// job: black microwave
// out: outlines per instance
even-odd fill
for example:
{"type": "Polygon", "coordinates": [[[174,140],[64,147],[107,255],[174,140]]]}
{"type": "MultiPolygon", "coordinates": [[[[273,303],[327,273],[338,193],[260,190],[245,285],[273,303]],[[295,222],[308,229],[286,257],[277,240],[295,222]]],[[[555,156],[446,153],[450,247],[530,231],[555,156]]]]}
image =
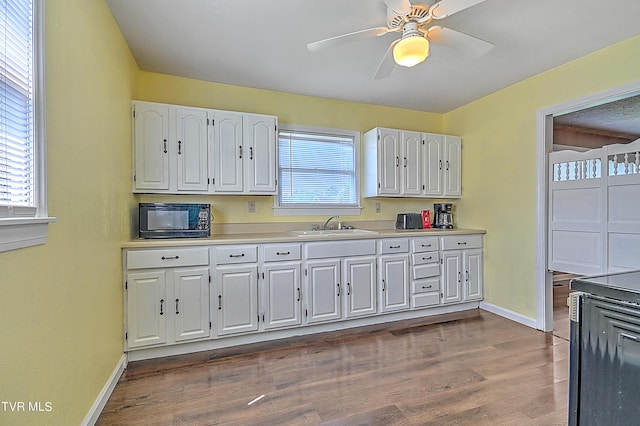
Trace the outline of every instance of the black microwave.
{"type": "Polygon", "coordinates": [[[196,238],[209,237],[211,234],[211,208],[210,204],[153,203],[139,203],[139,238],[196,238]]]}

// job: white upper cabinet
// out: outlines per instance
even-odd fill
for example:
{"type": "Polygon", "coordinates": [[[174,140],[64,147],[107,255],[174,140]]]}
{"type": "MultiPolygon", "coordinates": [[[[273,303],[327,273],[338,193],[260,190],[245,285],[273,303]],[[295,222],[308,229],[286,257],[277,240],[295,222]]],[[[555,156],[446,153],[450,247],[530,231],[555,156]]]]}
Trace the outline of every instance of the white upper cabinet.
{"type": "Polygon", "coordinates": [[[134,145],[134,180],[133,191],[141,193],[170,193],[263,194],[277,194],[277,117],[239,112],[221,111],[146,102],[133,101],[134,117],[133,141],[134,145]]]}
{"type": "Polygon", "coordinates": [[[375,128],[365,134],[364,177],[363,193],[365,197],[383,196],[400,197],[425,197],[452,198],[461,196],[460,162],[461,156],[461,137],[382,128],[375,128]]]}

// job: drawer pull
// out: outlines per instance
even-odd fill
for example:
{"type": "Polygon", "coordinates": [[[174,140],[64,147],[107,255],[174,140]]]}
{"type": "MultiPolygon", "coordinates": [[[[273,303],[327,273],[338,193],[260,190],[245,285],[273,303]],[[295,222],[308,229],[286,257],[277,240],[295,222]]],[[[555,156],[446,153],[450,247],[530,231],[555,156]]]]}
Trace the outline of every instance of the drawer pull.
{"type": "Polygon", "coordinates": [[[422,289],[428,289],[432,288],[432,285],[424,286],[423,284],[422,289]]]}
{"type": "Polygon", "coordinates": [[[400,245],[396,245],[398,246],[389,246],[390,249],[399,249],[400,247],[400,245]]]}
{"type": "Polygon", "coordinates": [[[433,245],[431,244],[421,244],[422,247],[430,247],[433,245]]]}
{"type": "Polygon", "coordinates": [[[163,256],[162,255],[161,260],[175,260],[179,259],[179,256],[166,256],[168,257],[163,256]]]}
{"type": "Polygon", "coordinates": [[[276,255],[289,255],[291,254],[290,251],[286,251],[288,252],[276,252],[276,255]]]}
{"type": "Polygon", "coordinates": [[[465,245],[468,243],[466,242],[459,242],[456,244],[461,245],[465,245]]]}
{"type": "Polygon", "coordinates": [[[245,254],[243,253],[239,254],[230,254],[229,257],[232,258],[241,258],[245,256],[245,254]]]}
{"type": "Polygon", "coordinates": [[[427,257],[423,257],[422,260],[431,260],[434,258],[431,256],[427,257]]]}

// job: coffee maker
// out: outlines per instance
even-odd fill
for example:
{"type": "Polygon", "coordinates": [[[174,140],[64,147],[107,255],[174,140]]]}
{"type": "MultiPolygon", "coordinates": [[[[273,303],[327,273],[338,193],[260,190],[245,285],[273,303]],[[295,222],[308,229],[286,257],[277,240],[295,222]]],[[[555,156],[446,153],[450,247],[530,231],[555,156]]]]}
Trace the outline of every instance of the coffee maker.
{"type": "Polygon", "coordinates": [[[453,207],[451,203],[434,203],[434,219],[433,228],[440,229],[453,229],[453,222],[452,207],[453,207]]]}

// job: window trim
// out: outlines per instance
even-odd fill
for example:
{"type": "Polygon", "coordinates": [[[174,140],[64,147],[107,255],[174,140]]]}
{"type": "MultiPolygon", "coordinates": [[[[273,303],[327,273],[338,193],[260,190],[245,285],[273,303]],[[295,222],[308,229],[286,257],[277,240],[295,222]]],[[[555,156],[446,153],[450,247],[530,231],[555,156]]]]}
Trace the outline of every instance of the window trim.
{"type": "MultiPolygon", "coordinates": [[[[355,187],[356,191],[357,205],[349,206],[321,205],[323,204],[311,205],[292,205],[282,206],[280,203],[280,197],[281,185],[278,185],[278,194],[274,197],[274,216],[318,216],[335,215],[356,216],[361,214],[362,206],[360,180],[361,180],[360,155],[361,135],[359,131],[334,128],[328,128],[289,124],[280,124],[278,133],[282,131],[318,133],[324,134],[345,136],[353,138],[354,148],[355,187]]],[[[279,157],[277,159],[278,175],[280,174],[280,170],[279,157]]]]}
{"type": "Polygon", "coordinates": [[[44,0],[32,0],[34,20],[33,33],[33,58],[34,121],[33,125],[34,137],[34,187],[36,206],[34,215],[32,208],[22,208],[18,206],[1,206],[4,217],[0,218],[0,252],[40,245],[45,243],[49,223],[55,222],[57,218],[48,216],[47,203],[46,116],[45,79],[45,19],[44,0]]]}

